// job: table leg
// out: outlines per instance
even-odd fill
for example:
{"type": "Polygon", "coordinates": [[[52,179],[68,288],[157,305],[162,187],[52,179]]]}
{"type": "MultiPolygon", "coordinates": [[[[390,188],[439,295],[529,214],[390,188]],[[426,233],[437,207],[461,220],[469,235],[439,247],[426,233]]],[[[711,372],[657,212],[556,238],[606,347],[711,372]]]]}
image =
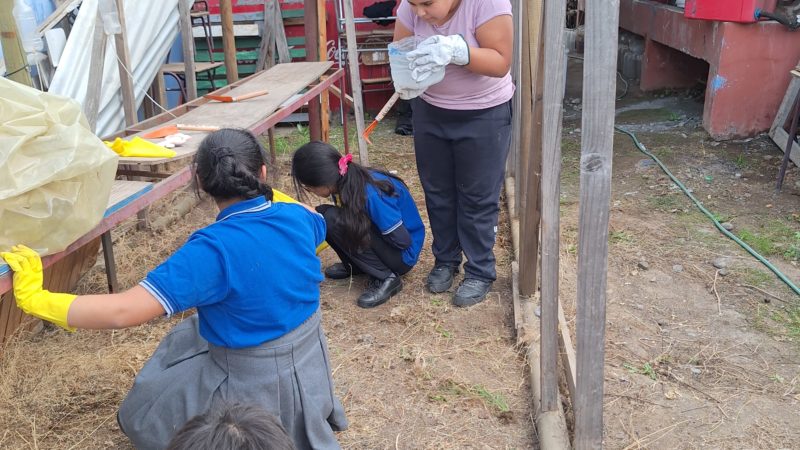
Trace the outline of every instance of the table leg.
{"type": "Polygon", "coordinates": [[[111,237],[111,231],[107,231],[101,235],[102,249],[105,263],[105,267],[108,284],[109,292],[114,293],[119,292],[116,269],[113,251],[113,245],[111,237]]]}

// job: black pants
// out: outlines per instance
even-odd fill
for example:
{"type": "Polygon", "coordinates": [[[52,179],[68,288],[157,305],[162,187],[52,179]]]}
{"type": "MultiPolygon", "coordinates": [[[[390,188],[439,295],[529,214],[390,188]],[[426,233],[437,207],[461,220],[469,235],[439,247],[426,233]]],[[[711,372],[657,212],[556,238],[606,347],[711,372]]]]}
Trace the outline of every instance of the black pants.
{"type": "Polygon", "coordinates": [[[412,267],[405,264],[402,258],[402,250],[395,247],[385,240],[376,227],[372,226],[370,240],[370,247],[359,252],[347,251],[345,231],[339,220],[341,209],[332,205],[320,205],[315,209],[325,217],[327,229],[326,234],[326,241],[337,254],[343,263],[356,267],[370,276],[383,280],[393,274],[402,275],[408,272],[412,267]]]}
{"type": "Polygon", "coordinates": [[[425,194],[426,203],[433,239],[432,250],[437,264],[457,265],[462,262],[462,254],[468,259],[464,267],[467,277],[488,281],[496,280],[495,258],[493,251],[496,236],[500,194],[511,137],[511,101],[494,107],[480,110],[453,110],[440,108],[429,104],[420,98],[412,99],[415,153],[418,171],[425,194]]]}

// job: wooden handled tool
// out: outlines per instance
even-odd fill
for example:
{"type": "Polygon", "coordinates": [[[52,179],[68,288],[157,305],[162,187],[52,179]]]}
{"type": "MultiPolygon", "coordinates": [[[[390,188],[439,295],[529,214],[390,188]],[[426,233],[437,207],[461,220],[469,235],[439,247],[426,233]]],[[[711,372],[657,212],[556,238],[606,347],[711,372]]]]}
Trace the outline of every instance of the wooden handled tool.
{"type": "Polygon", "coordinates": [[[378,123],[383,119],[388,112],[393,106],[399,98],[400,94],[395,92],[390,98],[377,115],[371,124],[367,127],[362,135],[366,142],[372,144],[369,138],[369,136],[373,130],[377,127],[378,123]]]}
{"type": "Polygon", "coordinates": [[[162,138],[177,133],[182,130],[185,131],[203,131],[212,132],[221,129],[217,126],[199,125],[177,124],[171,124],[151,131],[142,135],[143,138],[150,139],[162,138]]]}
{"type": "Polygon", "coordinates": [[[221,102],[236,102],[268,94],[268,90],[260,90],[252,92],[233,97],[231,96],[218,95],[208,94],[204,95],[205,98],[221,102]]]}

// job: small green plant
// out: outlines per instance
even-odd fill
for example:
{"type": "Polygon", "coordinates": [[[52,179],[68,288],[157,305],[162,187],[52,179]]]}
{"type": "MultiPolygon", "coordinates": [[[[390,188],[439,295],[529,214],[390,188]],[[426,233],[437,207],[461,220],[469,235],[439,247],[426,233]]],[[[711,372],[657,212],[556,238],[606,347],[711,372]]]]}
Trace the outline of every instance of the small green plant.
{"type": "Polygon", "coordinates": [[[793,238],[793,242],[788,243],[788,248],[784,251],[783,255],[787,260],[794,261],[800,261],[800,232],[795,232],[793,238]]]}
{"type": "Polygon", "coordinates": [[[749,164],[744,154],[740,154],[735,158],[734,163],[738,169],[744,169],[749,166],[749,164]]]}
{"type": "Polygon", "coordinates": [[[436,331],[443,337],[449,339],[453,337],[453,333],[449,331],[443,327],[439,324],[437,324],[435,328],[436,331]]]}
{"type": "Polygon", "coordinates": [[[681,207],[681,198],[675,192],[662,195],[655,195],[647,197],[647,202],[655,209],[665,212],[670,212],[681,207]]]}
{"type": "Polygon", "coordinates": [[[609,234],[609,241],[614,244],[629,243],[633,241],[633,237],[629,234],[623,230],[621,231],[611,231],[609,234]]]}
{"type": "Polygon", "coordinates": [[[745,229],[739,233],[739,238],[741,239],[759,253],[765,256],[769,256],[775,254],[775,247],[774,243],[770,238],[760,234],[757,234],[745,229]]]}
{"type": "Polygon", "coordinates": [[[732,218],[732,216],[716,213],[712,213],[713,218],[718,222],[722,223],[727,222],[729,222],[732,218]]]}
{"type": "Polygon", "coordinates": [[[669,114],[669,120],[675,122],[680,121],[681,119],[681,115],[673,111],[670,111],[669,114]]]}
{"type": "Polygon", "coordinates": [[[471,391],[475,394],[491,407],[502,413],[505,413],[510,411],[507,400],[505,398],[502,394],[491,392],[481,385],[476,385],[472,387],[471,391]]]}
{"type": "Polygon", "coordinates": [[[443,305],[443,301],[442,299],[438,297],[435,297],[431,299],[431,304],[434,306],[438,307],[443,305]]]}
{"type": "Polygon", "coordinates": [[[623,367],[631,373],[644,375],[647,376],[653,380],[657,380],[657,375],[654,369],[651,364],[652,363],[646,362],[642,367],[638,367],[633,365],[629,363],[624,363],[623,367]]]}
{"type": "Polygon", "coordinates": [[[742,281],[746,283],[757,287],[765,284],[772,280],[773,276],[769,273],[760,269],[750,268],[739,269],[739,271],[741,274],[742,281]]]}

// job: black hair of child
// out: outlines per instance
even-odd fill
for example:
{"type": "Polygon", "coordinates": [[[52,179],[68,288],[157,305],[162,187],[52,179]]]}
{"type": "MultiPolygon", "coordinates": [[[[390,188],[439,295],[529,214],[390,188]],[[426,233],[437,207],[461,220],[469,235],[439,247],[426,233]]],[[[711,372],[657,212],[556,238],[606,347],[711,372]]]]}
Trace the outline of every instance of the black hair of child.
{"type": "Polygon", "coordinates": [[[294,153],[292,159],[292,174],[296,194],[302,199],[306,199],[303,186],[314,187],[333,187],[341,203],[342,212],[340,219],[345,230],[350,251],[357,251],[369,247],[372,223],[366,211],[366,185],[370,184],[390,196],[396,195],[394,185],[388,180],[376,180],[369,172],[374,171],[398,180],[405,185],[402,179],[381,169],[369,168],[354,162],[349,163],[345,176],[339,174],[339,160],[343,157],[336,148],[324,142],[312,141],[298,148],[294,153]]]}
{"type": "Polygon", "coordinates": [[[203,414],[193,417],[179,430],[169,443],[167,450],[294,450],[295,446],[288,434],[277,418],[259,406],[240,404],[231,405],[215,408],[203,414]]]}
{"type": "Polygon", "coordinates": [[[194,159],[194,167],[197,181],[201,189],[216,199],[224,200],[237,198],[250,199],[261,196],[271,201],[273,196],[272,188],[260,179],[261,167],[265,165],[266,160],[266,152],[254,135],[247,130],[230,128],[224,128],[208,134],[200,144],[194,159]]]}

